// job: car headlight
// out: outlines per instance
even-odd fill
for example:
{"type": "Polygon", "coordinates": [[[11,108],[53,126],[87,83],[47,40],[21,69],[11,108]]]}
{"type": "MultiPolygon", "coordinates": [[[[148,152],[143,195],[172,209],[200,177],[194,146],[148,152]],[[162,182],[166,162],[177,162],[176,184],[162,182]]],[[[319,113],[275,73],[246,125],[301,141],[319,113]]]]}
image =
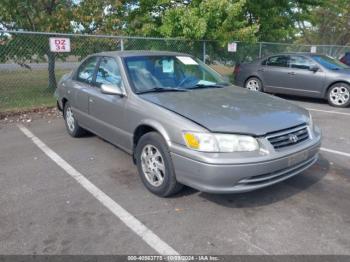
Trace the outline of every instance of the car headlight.
{"type": "Polygon", "coordinates": [[[311,127],[313,127],[313,119],[311,114],[309,111],[309,120],[308,125],[311,127]]]}
{"type": "Polygon", "coordinates": [[[312,116],[309,111],[309,120],[308,125],[309,127],[311,139],[313,137],[314,129],[314,125],[312,116]]]}
{"type": "Polygon", "coordinates": [[[183,133],[183,137],[188,148],[199,151],[206,152],[235,152],[250,151],[254,151],[259,149],[259,145],[256,139],[250,136],[242,135],[222,134],[204,133],[184,131],[183,133]]]}

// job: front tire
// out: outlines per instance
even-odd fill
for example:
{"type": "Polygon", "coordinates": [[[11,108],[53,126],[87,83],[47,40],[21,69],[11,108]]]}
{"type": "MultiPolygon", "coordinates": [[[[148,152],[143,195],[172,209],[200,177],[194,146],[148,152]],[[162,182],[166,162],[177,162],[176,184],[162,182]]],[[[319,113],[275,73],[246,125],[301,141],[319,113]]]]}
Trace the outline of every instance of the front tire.
{"type": "Polygon", "coordinates": [[[350,104],[350,87],[348,84],[344,83],[336,83],[329,88],[327,95],[328,102],[331,106],[338,107],[348,107],[350,104]]]}
{"type": "Polygon", "coordinates": [[[137,144],[135,151],[135,155],[138,172],[145,187],[154,194],[163,197],[168,197],[178,192],[182,189],[182,185],[177,182],[171,157],[165,141],[159,133],[155,132],[149,132],[142,136],[137,144]]]}
{"type": "Polygon", "coordinates": [[[69,103],[70,102],[66,102],[64,106],[63,116],[64,118],[66,127],[69,134],[73,137],[80,137],[86,133],[86,131],[82,128],[79,125],[74,115],[71,107],[69,103]]]}
{"type": "Polygon", "coordinates": [[[246,88],[252,91],[256,91],[263,92],[263,87],[262,83],[260,79],[256,77],[250,77],[245,83],[245,88],[246,88]]]}

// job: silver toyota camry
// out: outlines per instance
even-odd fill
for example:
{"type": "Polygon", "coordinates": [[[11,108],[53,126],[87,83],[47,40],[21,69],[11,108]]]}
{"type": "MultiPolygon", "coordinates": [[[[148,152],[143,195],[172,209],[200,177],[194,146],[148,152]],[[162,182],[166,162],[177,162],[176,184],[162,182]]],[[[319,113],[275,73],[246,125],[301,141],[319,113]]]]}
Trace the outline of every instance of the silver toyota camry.
{"type": "Polygon", "coordinates": [[[139,51],[102,52],[87,57],[76,70],[62,77],[56,91],[57,103],[63,114],[68,133],[75,138],[89,131],[114,144],[132,155],[143,183],[152,193],[165,197],[178,192],[184,184],[201,191],[215,193],[226,193],[245,192],[265,187],[277,183],[301,173],[317,161],[321,138],[320,130],[314,125],[309,111],[276,97],[233,86],[226,82],[223,77],[194,57],[183,53],[139,51]]]}

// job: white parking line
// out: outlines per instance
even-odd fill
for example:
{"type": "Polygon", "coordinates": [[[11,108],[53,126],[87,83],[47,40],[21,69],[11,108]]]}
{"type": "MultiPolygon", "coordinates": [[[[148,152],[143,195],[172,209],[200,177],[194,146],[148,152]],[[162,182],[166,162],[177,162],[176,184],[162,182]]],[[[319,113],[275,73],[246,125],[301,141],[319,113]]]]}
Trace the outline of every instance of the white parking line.
{"type": "Polygon", "coordinates": [[[350,157],[350,153],[347,153],[331,149],[321,147],[320,150],[327,152],[336,154],[348,157],[350,157]]]}
{"type": "Polygon", "coordinates": [[[325,112],[323,113],[337,114],[350,116],[350,113],[340,112],[332,110],[324,110],[309,108],[305,108],[310,111],[325,112]]]}
{"type": "Polygon", "coordinates": [[[28,129],[22,125],[18,125],[19,129],[29,138],[32,140],[35,145],[39,148],[51,159],[59,166],[64,170],[82,186],[106,207],[116,216],[127,226],[139,236],[151,247],[161,255],[179,255],[179,253],[161,239],[154,233],[131,214],[98,188],[57,154],[45,144],[28,129]]]}

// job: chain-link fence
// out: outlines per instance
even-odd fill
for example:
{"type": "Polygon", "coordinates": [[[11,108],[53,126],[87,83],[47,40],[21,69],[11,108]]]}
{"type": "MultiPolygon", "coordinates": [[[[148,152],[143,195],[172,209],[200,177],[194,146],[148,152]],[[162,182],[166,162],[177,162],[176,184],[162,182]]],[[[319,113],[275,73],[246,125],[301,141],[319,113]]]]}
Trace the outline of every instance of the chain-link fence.
{"type": "Polygon", "coordinates": [[[337,59],[338,59],[345,54],[345,53],[350,51],[350,46],[328,45],[308,45],[294,44],[276,43],[262,42],[257,44],[260,46],[260,57],[262,57],[277,53],[288,52],[311,52],[311,51],[314,46],[314,52],[315,52],[333,57],[337,59]]]}
{"type": "MultiPolygon", "coordinates": [[[[247,43],[237,42],[237,52],[228,52],[227,46],[215,41],[195,41],[179,39],[172,39],[136,37],[128,37],[100,35],[59,34],[27,32],[0,31],[0,112],[11,110],[20,110],[29,108],[55,105],[53,94],[57,82],[61,76],[75,68],[81,59],[90,54],[104,51],[121,50],[162,50],[183,52],[191,54],[203,60],[219,72],[228,76],[232,75],[235,64],[256,59],[260,57],[282,52],[310,52],[311,45],[303,45],[272,43],[247,43]],[[70,52],[59,53],[50,51],[49,41],[50,37],[62,37],[70,39],[70,52]]],[[[350,51],[350,47],[342,46],[317,46],[317,52],[330,55],[337,58],[346,52],[350,51]]]]}
{"type": "Polygon", "coordinates": [[[171,39],[132,37],[100,36],[65,34],[53,34],[22,32],[0,31],[0,112],[11,110],[23,109],[35,107],[55,105],[53,94],[57,82],[62,75],[70,71],[78,65],[80,60],[91,54],[104,51],[123,50],[164,50],[190,53],[198,57],[203,57],[203,44],[199,41],[188,41],[176,39],[171,39]],[[50,51],[49,39],[52,37],[70,38],[70,52],[59,53],[50,51]]]}

